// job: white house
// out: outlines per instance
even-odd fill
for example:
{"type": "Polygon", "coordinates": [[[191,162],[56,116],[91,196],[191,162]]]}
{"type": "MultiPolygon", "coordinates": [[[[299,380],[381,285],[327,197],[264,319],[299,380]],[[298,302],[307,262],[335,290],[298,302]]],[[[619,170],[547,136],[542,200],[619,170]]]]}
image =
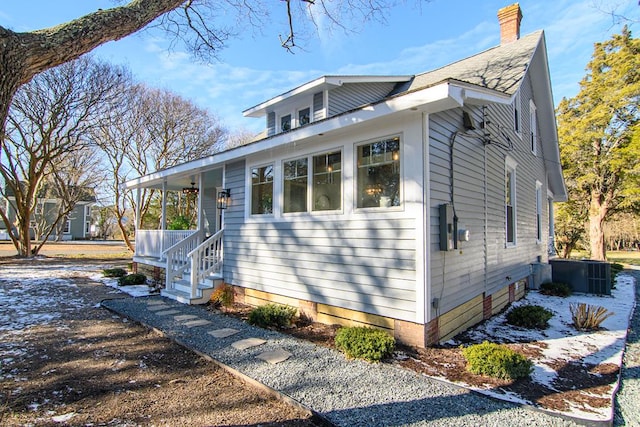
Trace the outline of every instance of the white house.
{"type": "Polygon", "coordinates": [[[126,186],[133,189],[151,187],[168,191],[194,187],[199,189],[199,226],[197,231],[137,230],[135,262],[166,270],[165,296],[192,303],[206,302],[214,285],[223,281],[234,287],[237,300],[256,305],[272,301],[292,305],[319,321],[346,324],[362,323],[385,328],[403,342],[422,347],[450,337],[497,312],[522,295],[533,279],[532,266],[547,262],[553,238],[552,203],[567,199],[560,163],[544,32],[538,31],[520,38],[521,9],[515,4],[499,10],[501,45],[424,74],[397,76],[323,76],[244,111],[245,116],[263,118],[266,131],[250,144],[129,181],[126,186]]]}

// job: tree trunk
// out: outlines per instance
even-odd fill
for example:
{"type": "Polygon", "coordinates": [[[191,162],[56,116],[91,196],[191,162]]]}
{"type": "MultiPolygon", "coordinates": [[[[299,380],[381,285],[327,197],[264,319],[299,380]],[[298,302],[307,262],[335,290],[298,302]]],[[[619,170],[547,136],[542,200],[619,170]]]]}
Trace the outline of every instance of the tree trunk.
{"type": "Polygon", "coordinates": [[[606,245],[604,231],[604,224],[608,209],[607,204],[601,201],[600,193],[596,191],[592,192],[589,215],[590,255],[591,259],[605,261],[606,259],[606,245]]]}

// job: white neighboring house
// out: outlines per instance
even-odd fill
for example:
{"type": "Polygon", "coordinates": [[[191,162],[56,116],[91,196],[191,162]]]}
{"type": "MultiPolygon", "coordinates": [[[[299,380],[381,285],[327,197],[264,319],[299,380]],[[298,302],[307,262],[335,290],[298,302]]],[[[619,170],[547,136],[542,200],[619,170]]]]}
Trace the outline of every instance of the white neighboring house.
{"type": "Polygon", "coordinates": [[[135,263],[166,270],[165,296],[189,303],[206,303],[214,286],[224,282],[234,287],[236,300],[257,306],[270,301],[292,305],[318,321],[345,324],[365,324],[385,328],[402,342],[423,347],[448,338],[501,310],[510,302],[523,296],[525,287],[534,285],[533,266],[547,262],[553,238],[552,202],[567,200],[561,168],[544,32],[538,31],[520,38],[521,11],[517,4],[499,10],[501,45],[430,72],[403,76],[323,76],[244,111],[245,116],[263,118],[266,132],[249,144],[126,182],[130,189],[155,188],[167,192],[193,187],[199,190],[197,231],[137,230],[135,263]]]}

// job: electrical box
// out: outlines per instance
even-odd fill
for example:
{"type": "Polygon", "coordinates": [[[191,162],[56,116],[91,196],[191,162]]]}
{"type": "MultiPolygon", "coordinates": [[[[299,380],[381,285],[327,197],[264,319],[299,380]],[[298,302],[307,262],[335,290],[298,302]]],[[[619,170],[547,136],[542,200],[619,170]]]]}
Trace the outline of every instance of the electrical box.
{"type": "Polygon", "coordinates": [[[449,204],[441,204],[439,207],[439,218],[440,240],[440,251],[450,251],[455,249],[456,244],[455,239],[457,231],[454,219],[453,207],[449,204]]]}

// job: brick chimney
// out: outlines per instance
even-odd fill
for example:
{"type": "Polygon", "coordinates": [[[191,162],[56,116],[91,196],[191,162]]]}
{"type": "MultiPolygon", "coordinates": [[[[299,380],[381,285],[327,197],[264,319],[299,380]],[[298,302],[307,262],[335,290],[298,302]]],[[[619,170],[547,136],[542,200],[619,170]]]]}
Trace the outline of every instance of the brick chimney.
{"type": "Polygon", "coordinates": [[[500,44],[503,45],[516,41],[520,38],[520,24],[523,16],[518,2],[513,4],[500,9],[499,9],[497,14],[500,25],[501,40],[500,44]]]}

